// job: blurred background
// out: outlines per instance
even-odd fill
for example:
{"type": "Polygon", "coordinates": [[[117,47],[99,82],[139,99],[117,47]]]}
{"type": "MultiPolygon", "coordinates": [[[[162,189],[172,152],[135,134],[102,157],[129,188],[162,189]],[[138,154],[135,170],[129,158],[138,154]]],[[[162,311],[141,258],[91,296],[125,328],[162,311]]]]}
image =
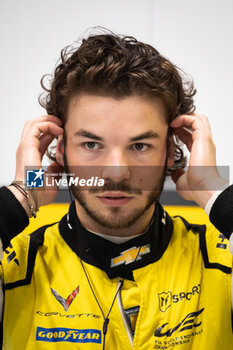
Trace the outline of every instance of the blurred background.
{"type": "MultiPolygon", "coordinates": [[[[131,35],[142,41],[152,44],[165,56],[193,77],[197,92],[195,99],[196,103],[196,111],[208,115],[211,125],[213,135],[217,150],[217,161],[219,165],[229,166],[231,170],[230,181],[233,182],[233,138],[232,134],[233,126],[232,96],[233,92],[233,23],[232,19],[233,11],[233,2],[229,0],[198,0],[194,1],[180,0],[168,0],[164,1],[152,0],[123,0],[113,1],[109,0],[93,1],[69,0],[65,2],[60,0],[20,0],[1,0],[0,5],[0,20],[1,54],[0,58],[1,124],[0,152],[1,156],[1,168],[0,185],[7,185],[13,180],[15,168],[15,153],[23,126],[26,120],[46,113],[38,104],[38,97],[42,90],[40,86],[40,79],[44,74],[52,72],[59,57],[60,51],[63,47],[76,41],[94,26],[103,26],[119,34],[131,35]]],[[[174,203],[165,198],[165,204],[189,204],[182,202],[174,203]]],[[[165,189],[173,191],[172,185],[167,184],[165,189]]]]}

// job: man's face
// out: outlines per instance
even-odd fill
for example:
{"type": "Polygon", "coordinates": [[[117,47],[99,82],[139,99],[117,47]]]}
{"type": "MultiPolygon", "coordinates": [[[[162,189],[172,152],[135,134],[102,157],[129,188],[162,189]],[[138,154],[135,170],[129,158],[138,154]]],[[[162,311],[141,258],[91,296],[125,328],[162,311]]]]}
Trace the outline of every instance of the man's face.
{"type": "Polygon", "coordinates": [[[105,186],[93,191],[79,188],[71,188],[76,199],[76,207],[79,218],[83,225],[91,230],[111,234],[111,232],[131,232],[131,228],[140,223],[147,225],[153,214],[155,201],[163,185],[165,174],[165,166],[167,154],[167,133],[168,127],[165,116],[165,111],[163,105],[159,100],[152,102],[138,96],[133,96],[118,100],[111,97],[91,95],[81,95],[71,100],[69,106],[66,127],[66,159],[70,171],[75,173],[75,166],[87,166],[90,175],[90,169],[93,169],[93,176],[97,175],[105,180],[105,186]],[[148,166],[156,166],[156,173],[153,179],[153,186],[146,188],[142,177],[147,175],[147,169],[152,169],[148,166]],[[143,184],[140,188],[140,180],[143,184]]]}

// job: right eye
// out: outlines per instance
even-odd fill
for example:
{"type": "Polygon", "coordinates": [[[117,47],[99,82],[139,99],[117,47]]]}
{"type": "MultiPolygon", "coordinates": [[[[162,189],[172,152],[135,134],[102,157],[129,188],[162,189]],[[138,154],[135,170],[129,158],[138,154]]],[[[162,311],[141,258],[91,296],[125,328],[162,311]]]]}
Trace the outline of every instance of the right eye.
{"type": "Polygon", "coordinates": [[[96,150],[100,148],[100,144],[96,142],[92,141],[87,141],[89,142],[84,142],[83,144],[84,148],[86,148],[88,150],[96,150]]]}

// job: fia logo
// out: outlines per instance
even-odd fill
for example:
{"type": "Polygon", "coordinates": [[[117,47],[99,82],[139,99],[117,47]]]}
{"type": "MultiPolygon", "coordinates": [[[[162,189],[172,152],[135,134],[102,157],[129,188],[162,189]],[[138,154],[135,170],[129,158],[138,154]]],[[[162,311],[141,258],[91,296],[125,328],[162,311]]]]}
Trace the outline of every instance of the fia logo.
{"type": "Polygon", "coordinates": [[[171,306],[172,302],[172,294],[169,290],[169,292],[165,292],[158,294],[159,300],[159,305],[160,311],[164,312],[171,306]]]}
{"type": "Polygon", "coordinates": [[[44,172],[41,168],[40,170],[27,170],[26,173],[26,186],[29,188],[44,187],[44,176],[45,170],[44,172]]]}

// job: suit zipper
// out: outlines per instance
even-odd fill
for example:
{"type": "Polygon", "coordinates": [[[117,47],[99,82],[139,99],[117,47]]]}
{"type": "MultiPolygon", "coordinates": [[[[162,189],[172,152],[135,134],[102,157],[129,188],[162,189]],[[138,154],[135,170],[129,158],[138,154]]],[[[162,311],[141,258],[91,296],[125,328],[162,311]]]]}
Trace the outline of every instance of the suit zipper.
{"type": "MultiPolygon", "coordinates": [[[[120,312],[123,322],[131,347],[133,347],[133,338],[130,327],[129,326],[126,317],[121,297],[121,290],[117,295],[117,300],[120,312]]],[[[117,290],[118,290],[121,280],[119,279],[117,283],[117,290]]]]}

